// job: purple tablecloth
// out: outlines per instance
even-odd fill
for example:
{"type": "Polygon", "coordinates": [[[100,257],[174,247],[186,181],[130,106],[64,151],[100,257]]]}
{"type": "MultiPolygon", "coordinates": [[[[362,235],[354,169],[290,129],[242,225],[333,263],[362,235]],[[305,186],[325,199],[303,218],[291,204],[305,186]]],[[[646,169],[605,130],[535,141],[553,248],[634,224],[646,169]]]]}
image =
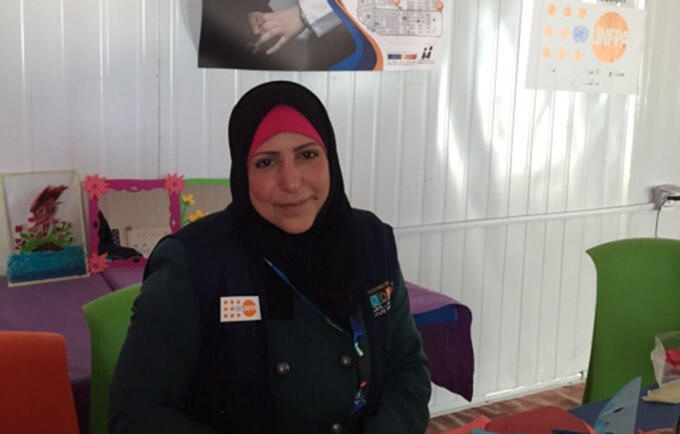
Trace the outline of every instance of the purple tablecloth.
{"type": "Polygon", "coordinates": [[[7,288],[6,277],[0,277],[0,330],[27,331],[45,331],[63,334],[66,342],[69,373],[74,393],[81,433],[87,433],[89,413],[90,343],[90,337],[86,321],[81,309],[81,305],[110,292],[110,288],[101,275],[94,275],[87,278],[7,288]]]}
{"type": "Polygon", "coordinates": [[[471,401],[473,391],[474,356],[470,333],[472,314],[468,307],[453,299],[439,293],[431,291],[410,282],[406,282],[411,310],[417,327],[420,331],[424,350],[429,359],[432,382],[471,401]]]}
{"type": "Polygon", "coordinates": [[[102,274],[111,289],[112,290],[121,289],[140,282],[142,281],[144,267],[137,267],[135,268],[114,268],[105,270],[102,274]]]}

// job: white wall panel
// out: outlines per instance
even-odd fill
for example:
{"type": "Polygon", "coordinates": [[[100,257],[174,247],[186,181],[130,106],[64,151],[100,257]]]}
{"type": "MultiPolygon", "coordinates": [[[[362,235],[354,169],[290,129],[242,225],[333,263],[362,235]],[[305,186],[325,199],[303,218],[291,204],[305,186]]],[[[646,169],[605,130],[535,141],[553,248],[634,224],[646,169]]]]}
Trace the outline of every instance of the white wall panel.
{"type": "MultiPolygon", "coordinates": [[[[100,156],[109,146],[104,133],[105,110],[106,105],[103,99],[104,80],[103,31],[103,6],[101,1],[92,1],[83,0],[64,2],[64,51],[66,70],[66,91],[68,103],[63,108],[66,118],[66,141],[71,145],[71,166],[80,170],[82,176],[92,173],[106,173],[107,168],[101,165],[103,160],[100,156]]],[[[154,142],[147,142],[150,146],[154,142]]]]}
{"type": "Polygon", "coordinates": [[[464,220],[467,206],[468,157],[470,149],[469,140],[470,124],[474,85],[474,69],[476,56],[477,20],[478,1],[456,1],[453,35],[453,39],[451,43],[451,55],[450,71],[448,79],[450,84],[449,115],[447,122],[448,135],[447,152],[447,164],[445,196],[445,208],[444,221],[453,221],[464,220]]]}
{"type": "Polygon", "coordinates": [[[469,119],[466,143],[468,147],[466,193],[466,207],[465,218],[471,220],[484,218],[487,214],[489,183],[489,168],[492,150],[491,131],[493,125],[495,81],[497,61],[499,0],[479,0],[477,8],[476,40],[472,73],[471,92],[471,104],[468,115],[469,119]]]}
{"type": "Polygon", "coordinates": [[[546,213],[547,209],[549,178],[549,159],[551,147],[552,125],[554,117],[554,93],[538,90],[534,94],[533,120],[531,129],[529,183],[527,213],[532,214],[546,213]]]}
{"type": "Polygon", "coordinates": [[[398,206],[399,188],[401,181],[401,157],[400,152],[405,122],[403,112],[403,100],[404,74],[399,72],[388,72],[381,75],[379,91],[380,114],[376,128],[377,147],[375,157],[376,161],[375,184],[373,188],[374,208],[379,216],[391,224],[397,225],[399,210],[398,206]]]}
{"type": "Polygon", "coordinates": [[[574,359],[574,352],[577,324],[578,293],[581,258],[584,257],[581,243],[582,221],[578,219],[564,221],[563,250],[563,256],[560,263],[559,313],[554,319],[557,325],[557,334],[555,342],[556,348],[556,359],[555,372],[557,378],[563,378],[582,370],[583,366],[577,366],[574,359]]]}
{"type": "Polygon", "coordinates": [[[427,131],[430,127],[427,99],[430,78],[430,74],[425,71],[416,71],[406,74],[404,106],[404,114],[401,127],[403,131],[400,150],[401,170],[397,181],[399,188],[395,201],[399,204],[399,211],[397,225],[402,226],[410,226],[422,224],[423,219],[423,203],[424,195],[423,190],[425,173],[425,161],[428,145],[426,141],[427,131]]]}
{"type": "Polygon", "coordinates": [[[419,275],[418,282],[423,286],[427,288],[439,288],[441,284],[442,270],[443,236],[437,233],[422,234],[421,248],[421,252],[419,260],[419,275]]]}
{"type": "Polygon", "coordinates": [[[545,228],[544,255],[541,280],[538,337],[537,379],[539,383],[544,383],[557,378],[556,371],[556,360],[558,340],[557,335],[559,324],[556,320],[559,316],[559,305],[564,233],[564,221],[554,220],[546,223],[545,228]]]}
{"type": "Polygon", "coordinates": [[[236,99],[236,93],[234,84],[236,72],[231,70],[209,70],[206,74],[206,88],[210,90],[206,94],[208,118],[201,120],[207,124],[205,128],[207,137],[208,169],[200,172],[200,176],[220,178],[228,177],[231,164],[228,146],[228,125],[227,120],[236,99]]]}
{"type": "MultiPolygon", "coordinates": [[[[390,72],[281,72],[197,69],[197,46],[200,27],[200,0],[44,0],[39,2],[0,0],[0,172],[63,167],[113,177],[156,177],[175,171],[190,177],[228,177],[230,165],[227,124],[233,105],[247,90],[264,81],[282,79],[300,82],[314,91],[327,106],[334,126],[346,187],[353,205],[370,209],[395,227],[404,277],[465,302],[473,311],[473,340],[477,354],[475,403],[566,381],[587,368],[595,300],[595,270],[584,250],[605,241],[628,236],[653,236],[655,214],[647,205],[650,185],[680,182],[676,161],[680,161],[680,85],[677,79],[680,55],[671,45],[679,38],[680,1],[666,0],[649,1],[645,50],[640,92],[634,96],[539,91],[524,88],[534,0],[450,0],[443,10],[451,25],[445,27],[442,61],[434,71],[390,72]]],[[[437,387],[430,408],[439,412],[466,405],[460,398],[437,387]]],[[[672,237],[680,236],[678,209],[661,213],[659,234],[672,237]]],[[[8,246],[1,246],[0,259],[4,264],[8,246]]]]}
{"type": "Polygon", "coordinates": [[[520,385],[537,383],[539,331],[540,320],[541,296],[543,279],[545,228],[545,222],[532,222],[527,224],[524,257],[523,283],[522,287],[520,329],[518,345],[519,350],[518,355],[519,360],[518,383],[520,385]]]}
{"type": "Polygon", "coordinates": [[[27,86],[26,77],[23,9],[23,2],[10,2],[3,5],[3,9],[0,15],[0,28],[2,32],[0,39],[0,59],[7,59],[2,65],[0,72],[3,82],[0,86],[0,169],[4,171],[29,169],[32,167],[31,150],[32,143],[29,132],[27,101],[30,97],[27,86]]]}
{"type": "Polygon", "coordinates": [[[354,73],[339,73],[328,73],[329,78],[327,108],[329,115],[333,122],[341,168],[342,168],[346,192],[350,191],[350,170],[351,147],[350,147],[352,131],[354,99],[346,97],[349,95],[354,96],[355,77],[354,73]]]}
{"type": "Polygon", "coordinates": [[[572,93],[561,91],[555,92],[555,101],[554,116],[551,134],[551,146],[549,159],[548,194],[546,212],[561,212],[566,210],[566,198],[568,186],[567,177],[570,158],[568,143],[569,135],[573,119],[571,115],[573,108],[571,104],[572,93]]]}
{"type": "MultiPolygon", "coordinates": [[[[507,230],[506,226],[494,226],[485,229],[485,242],[483,272],[481,288],[481,301],[480,312],[483,317],[490,318],[500,318],[502,313],[502,296],[504,275],[505,247],[507,230]]],[[[501,345],[500,321],[485,321],[479,323],[480,330],[477,348],[479,356],[477,389],[476,393],[482,395],[498,391],[498,358],[501,345]]]]}
{"type": "Polygon", "coordinates": [[[521,224],[507,225],[506,242],[504,252],[505,257],[504,278],[502,287],[501,300],[502,311],[498,321],[500,340],[500,345],[497,359],[498,381],[498,390],[506,390],[513,389],[519,386],[519,354],[520,348],[518,344],[520,338],[523,300],[522,296],[524,285],[525,258],[524,251],[526,243],[526,224],[521,224]]]}
{"type": "MultiPolygon", "coordinates": [[[[428,78],[428,87],[424,90],[427,107],[427,115],[425,121],[425,136],[424,140],[425,150],[424,160],[423,189],[422,224],[434,223],[442,221],[445,208],[447,161],[447,152],[450,85],[449,76],[451,64],[451,44],[450,29],[445,27],[443,35],[442,55],[440,67],[426,74],[428,78]]],[[[444,13],[448,19],[452,20],[455,12],[455,3],[447,7],[444,13]]],[[[380,195],[376,195],[377,200],[380,195]]]]}
{"type": "Polygon", "coordinates": [[[31,160],[35,166],[51,169],[67,168],[70,145],[65,139],[65,118],[63,108],[65,104],[64,43],[62,3],[58,2],[39,3],[35,2],[23,2],[25,56],[27,88],[29,88],[27,103],[27,113],[32,125],[30,138],[31,160]]]}
{"type": "Polygon", "coordinates": [[[590,118],[590,100],[587,93],[574,93],[573,98],[572,121],[570,130],[568,176],[566,211],[571,211],[585,209],[585,191],[587,186],[585,182],[585,175],[586,169],[585,164],[587,161],[585,156],[587,148],[586,144],[588,131],[588,126],[586,121],[590,118]]]}
{"type": "MultiPolygon", "coordinates": [[[[348,191],[350,199],[357,207],[370,209],[374,207],[373,188],[376,170],[376,144],[375,139],[377,132],[377,120],[379,116],[380,75],[368,72],[356,72],[356,78],[353,97],[354,103],[353,112],[352,131],[349,142],[345,146],[351,145],[351,156],[349,172],[345,172],[350,184],[348,191]]],[[[403,137],[393,148],[399,158],[402,151],[403,137]]],[[[400,180],[400,175],[394,181],[398,184],[400,180]]],[[[403,128],[398,123],[396,128],[403,128]]]]}
{"type": "Polygon", "coordinates": [[[495,65],[494,92],[492,103],[492,121],[490,139],[489,183],[486,215],[490,218],[501,217],[507,215],[509,194],[513,127],[516,96],[516,90],[518,44],[521,15],[521,4],[517,2],[506,2],[500,1],[498,7],[499,18],[496,47],[497,56],[495,65]]]}

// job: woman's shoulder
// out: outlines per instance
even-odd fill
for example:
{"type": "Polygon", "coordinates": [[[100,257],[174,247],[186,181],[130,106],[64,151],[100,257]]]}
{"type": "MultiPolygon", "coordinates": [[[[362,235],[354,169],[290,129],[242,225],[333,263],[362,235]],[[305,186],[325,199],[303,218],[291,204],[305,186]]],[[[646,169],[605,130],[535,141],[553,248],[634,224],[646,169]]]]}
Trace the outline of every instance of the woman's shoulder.
{"type": "Polygon", "coordinates": [[[370,211],[356,208],[352,208],[353,218],[356,225],[360,228],[365,228],[370,230],[374,230],[379,229],[385,230],[391,233],[393,228],[388,224],[382,221],[377,215],[370,211]]]}
{"type": "Polygon", "coordinates": [[[390,225],[384,222],[376,215],[372,211],[357,209],[353,209],[353,216],[357,235],[366,248],[366,244],[373,248],[380,246],[385,247],[391,250],[395,249],[395,243],[393,229],[390,225]]]}

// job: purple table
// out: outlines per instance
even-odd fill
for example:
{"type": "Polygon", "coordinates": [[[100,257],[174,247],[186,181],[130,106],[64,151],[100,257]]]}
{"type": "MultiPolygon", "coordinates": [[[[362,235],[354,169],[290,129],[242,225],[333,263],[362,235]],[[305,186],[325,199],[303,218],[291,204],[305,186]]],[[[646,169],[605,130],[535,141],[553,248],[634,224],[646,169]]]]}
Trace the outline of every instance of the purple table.
{"type": "Polygon", "coordinates": [[[421,334],[424,351],[429,360],[432,382],[471,401],[473,391],[474,357],[470,334],[470,330],[472,315],[468,307],[453,299],[439,293],[431,291],[410,282],[406,282],[411,310],[415,323],[421,334]]]}
{"type": "Polygon", "coordinates": [[[144,267],[138,267],[136,268],[114,268],[105,270],[102,274],[111,290],[121,289],[140,282],[142,281],[144,267]]]}
{"type": "Polygon", "coordinates": [[[69,373],[73,390],[81,433],[87,433],[89,414],[90,343],[89,332],[85,318],[81,311],[81,305],[110,292],[110,288],[101,275],[94,275],[86,278],[8,288],[5,276],[0,278],[0,330],[25,331],[45,331],[63,334],[66,342],[69,373]]]}

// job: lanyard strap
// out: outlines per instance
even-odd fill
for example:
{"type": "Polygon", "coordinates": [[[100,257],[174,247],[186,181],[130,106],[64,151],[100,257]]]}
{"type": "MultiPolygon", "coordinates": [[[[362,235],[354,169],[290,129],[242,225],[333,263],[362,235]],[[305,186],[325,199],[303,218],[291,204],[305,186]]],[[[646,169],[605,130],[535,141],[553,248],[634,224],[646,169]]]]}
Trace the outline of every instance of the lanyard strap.
{"type": "MultiPolygon", "coordinates": [[[[298,290],[281,269],[280,269],[265,257],[264,260],[272,269],[295,293],[303,302],[308,307],[327,322],[332,327],[341,332],[346,333],[347,331],[334,322],[331,318],[326,315],[310,300],[302,293],[298,290]]],[[[350,315],[350,323],[352,327],[352,332],[353,342],[356,338],[357,342],[359,337],[360,337],[362,333],[360,329],[356,330],[354,324],[359,324],[355,321],[353,325],[353,319],[350,315]]]]}

